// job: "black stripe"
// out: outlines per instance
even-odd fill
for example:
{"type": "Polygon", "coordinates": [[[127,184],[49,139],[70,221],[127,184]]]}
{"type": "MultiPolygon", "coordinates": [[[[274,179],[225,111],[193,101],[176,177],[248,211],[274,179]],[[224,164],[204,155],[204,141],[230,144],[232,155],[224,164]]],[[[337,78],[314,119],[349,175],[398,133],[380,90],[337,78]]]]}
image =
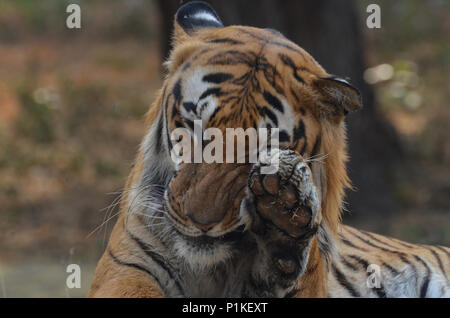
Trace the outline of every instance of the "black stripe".
{"type": "Polygon", "coordinates": [[[385,289],[382,283],[380,283],[380,288],[373,288],[379,298],[387,298],[386,294],[385,289]]]}
{"type": "Polygon", "coordinates": [[[437,261],[440,268],[444,276],[447,277],[446,272],[441,259],[439,255],[430,247],[424,247],[431,252],[437,261]]]}
{"type": "Polygon", "coordinates": [[[188,63],[184,63],[186,64],[184,65],[182,70],[185,71],[191,66],[191,63],[190,62],[186,62],[188,63]]]}
{"type": "Polygon", "coordinates": [[[168,273],[169,277],[172,279],[179,290],[183,295],[185,294],[183,289],[178,281],[174,276],[175,276],[173,272],[175,272],[175,271],[169,263],[167,263],[165,259],[160,255],[152,251],[151,252],[152,247],[137,237],[132,234],[129,230],[127,230],[127,234],[129,235],[131,239],[133,239],[149,258],[150,258],[168,273]]]}
{"type": "Polygon", "coordinates": [[[295,288],[293,289],[284,296],[284,298],[293,298],[300,290],[297,288],[295,288]]]}
{"type": "Polygon", "coordinates": [[[430,268],[427,263],[418,256],[414,254],[414,258],[419,262],[426,268],[427,272],[427,273],[424,279],[423,280],[422,285],[420,291],[420,296],[421,298],[425,298],[427,294],[429,284],[431,276],[431,272],[430,268]]]}
{"type": "MultiPolygon", "coordinates": [[[[173,120],[178,113],[177,105],[178,105],[175,99],[174,98],[172,106],[172,110],[171,119],[173,120]]],[[[166,107],[168,111],[168,106],[169,98],[174,95],[172,94],[171,93],[168,97],[167,101],[166,102],[166,107]]],[[[166,117],[167,119],[167,116],[166,117]]]]}
{"type": "Polygon", "coordinates": [[[269,39],[260,36],[254,33],[249,31],[246,29],[240,28],[239,31],[241,33],[243,33],[248,35],[253,38],[261,41],[265,43],[268,43],[269,39]]]}
{"type": "Polygon", "coordinates": [[[343,257],[341,257],[341,260],[345,266],[346,265],[349,268],[354,271],[359,271],[359,268],[353,264],[351,263],[343,257]]]}
{"type": "Polygon", "coordinates": [[[159,280],[151,271],[144,267],[138,264],[132,263],[128,263],[123,261],[119,259],[114,255],[110,249],[108,251],[110,256],[113,260],[117,264],[133,268],[144,272],[153,278],[156,282],[161,290],[163,290],[161,283],[159,280]]]}
{"type": "Polygon", "coordinates": [[[413,275],[417,280],[418,276],[419,278],[416,266],[407,259],[406,255],[402,253],[403,254],[399,254],[400,259],[405,263],[410,266],[411,270],[413,271],[413,275]]]}
{"type": "Polygon", "coordinates": [[[360,295],[359,293],[354,287],[346,278],[343,273],[339,271],[339,270],[335,265],[333,262],[332,266],[333,272],[336,278],[340,285],[346,289],[353,297],[360,297],[360,295]]]}
{"type": "MultiPolygon", "coordinates": [[[[164,88],[161,101],[162,113],[160,116],[160,120],[159,124],[161,125],[161,130],[159,130],[160,127],[158,126],[159,133],[158,136],[158,141],[162,142],[161,143],[160,145],[157,145],[157,150],[162,150],[162,144],[163,140],[161,139],[163,134],[163,130],[165,130],[166,134],[165,138],[164,139],[167,143],[167,149],[172,149],[172,144],[170,140],[169,130],[167,120],[167,114],[169,105],[168,100],[169,102],[169,96],[166,96],[166,93],[167,87],[164,87],[164,88]]],[[[174,116],[173,113],[172,116],[174,116]]]]}
{"type": "MultiPolygon", "coordinates": [[[[291,93],[294,97],[297,103],[300,103],[300,98],[295,90],[291,87],[290,90],[291,93]]],[[[302,107],[300,110],[303,115],[305,114],[304,110],[302,107]]]]}
{"type": "MultiPolygon", "coordinates": [[[[303,156],[306,150],[307,144],[306,135],[304,141],[301,151],[300,149],[300,154],[303,156]]],[[[310,164],[309,162],[308,164],[310,164]]]]}
{"type": "Polygon", "coordinates": [[[214,88],[210,88],[208,89],[204,92],[202,94],[199,98],[199,100],[203,99],[211,95],[214,95],[218,97],[222,95],[224,95],[223,94],[220,88],[218,87],[214,88]]]}
{"type": "Polygon", "coordinates": [[[218,105],[215,109],[211,116],[209,118],[209,122],[212,123],[212,121],[216,116],[218,112],[222,109],[222,106],[218,105]]]}
{"type": "Polygon", "coordinates": [[[280,100],[276,97],[271,94],[267,91],[266,90],[263,94],[264,97],[267,102],[276,109],[282,113],[284,112],[284,109],[282,104],[280,100]]]}
{"type": "Polygon", "coordinates": [[[180,121],[176,120],[175,121],[175,126],[176,128],[180,128],[184,126],[183,125],[180,121]]]}
{"type": "Polygon", "coordinates": [[[145,253],[148,256],[166,271],[169,272],[171,271],[171,266],[164,260],[162,256],[152,251],[151,250],[152,247],[137,237],[127,230],[127,234],[131,237],[130,238],[134,240],[138,245],[145,253]]]}
{"type": "MultiPolygon", "coordinates": [[[[306,149],[307,145],[307,138],[305,132],[305,128],[303,120],[300,120],[299,124],[294,129],[293,134],[293,140],[294,144],[292,149],[297,149],[298,147],[299,141],[303,138],[304,138],[304,142],[302,148],[299,152],[302,156],[303,155],[306,149]]],[[[310,165],[310,162],[308,162],[308,165],[310,165]]]]}
{"type": "Polygon", "coordinates": [[[156,128],[155,128],[157,132],[156,135],[156,142],[155,149],[156,153],[160,153],[162,150],[162,141],[163,127],[164,117],[163,119],[163,114],[160,112],[158,116],[158,120],[156,128]]]}
{"type": "Polygon", "coordinates": [[[279,132],[279,142],[288,142],[290,141],[290,137],[288,133],[284,130],[283,130],[279,132]]]}
{"type": "Polygon", "coordinates": [[[276,128],[277,126],[278,128],[278,118],[276,116],[268,107],[264,106],[263,108],[262,106],[263,113],[272,121],[276,128]]]}
{"type": "Polygon", "coordinates": [[[369,263],[367,261],[356,255],[350,255],[348,256],[356,261],[366,269],[369,265],[369,263]]]}
{"type": "Polygon", "coordinates": [[[397,249],[399,248],[396,246],[391,245],[388,243],[377,238],[372,234],[368,232],[360,230],[361,233],[367,236],[373,240],[385,245],[392,248],[397,249]]]}
{"type": "Polygon", "coordinates": [[[395,276],[399,275],[399,270],[398,272],[395,268],[388,264],[384,262],[382,262],[382,266],[386,267],[391,273],[391,274],[395,276]]]}
{"type": "Polygon", "coordinates": [[[313,157],[317,155],[318,154],[321,143],[321,136],[319,136],[321,135],[317,136],[312,149],[311,152],[310,157],[313,157]]]}
{"type": "Polygon", "coordinates": [[[400,259],[405,263],[413,267],[415,271],[415,267],[414,264],[411,263],[407,258],[405,254],[401,254],[400,256],[399,254],[400,259]]]}
{"type": "Polygon", "coordinates": [[[209,46],[208,48],[203,49],[194,55],[190,60],[190,62],[194,62],[208,53],[212,50],[209,46]]]}
{"type": "Polygon", "coordinates": [[[406,243],[397,239],[389,237],[390,240],[394,241],[399,244],[405,247],[410,248],[416,248],[416,246],[409,244],[406,243]]]}
{"type": "Polygon", "coordinates": [[[351,231],[347,230],[347,231],[360,240],[368,245],[378,249],[383,250],[383,251],[392,253],[397,254],[403,254],[403,255],[405,254],[398,251],[394,251],[381,246],[375,244],[363,238],[357,234],[351,231]]]}
{"type": "Polygon", "coordinates": [[[226,43],[235,45],[240,44],[244,44],[244,42],[243,42],[229,38],[217,38],[219,39],[215,39],[208,42],[213,43],[226,43]]]}
{"type": "Polygon", "coordinates": [[[191,102],[185,102],[184,101],[183,106],[187,112],[193,111],[191,112],[196,113],[196,109],[197,105],[195,103],[191,102]]]}
{"type": "Polygon", "coordinates": [[[284,54],[279,54],[279,56],[282,62],[286,65],[290,67],[293,71],[294,78],[298,81],[303,84],[305,83],[304,79],[298,75],[297,70],[298,69],[294,62],[293,62],[291,58],[284,54]]]}
{"type": "Polygon", "coordinates": [[[305,126],[303,120],[300,120],[299,124],[298,126],[294,128],[294,141],[297,141],[304,137],[305,137],[305,126]]]}
{"type": "Polygon", "coordinates": [[[306,60],[303,55],[301,51],[294,47],[284,43],[282,43],[278,41],[271,41],[269,44],[285,48],[294,52],[298,53],[300,55],[306,60]]]}
{"type": "Polygon", "coordinates": [[[435,246],[435,247],[445,253],[450,260],[450,253],[446,250],[447,249],[441,246],[435,246]]]}
{"type": "Polygon", "coordinates": [[[206,75],[205,75],[202,80],[202,81],[210,83],[219,84],[227,81],[233,78],[233,75],[228,73],[214,73],[206,75]]]}
{"type": "MultiPolygon", "coordinates": [[[[371,277],[370,276],[369,272],[367,272],[368,266],[369,268],[369,263],[364,259],[356,255],[349,255],[349,257],[353,259],[359,263],[363,268],[367,275],[367,277],[371,277]]],[[[386,298],[386,295],[385,290],[382,284],[380,282],[380,287],[378,288],[372,288],[375,292],[379,298],[386,298]]]]}
{"type": "Polygon", "coordinates": [[[367,252],[368,250],[362,247],[358,246],[355,245],[341,234],[340,237],[341,241],[346,245],[350,247],[354,248],[358,250],[365,251],[367,252]]]}
{"type": "MultiPolygon", "coordinates": [[[[169,104],[168,106],[169,102],[170,95],[169,95],[166,100],[166,101],[164,109],[164,116],[163,120],[165,125],[166,137],[168,151],[169,149],[170,151],[173,147],[172,141],[170,140],[169,125],[167,118],[168,118],[167,115],[169,104]]],[[[176,110],[176,108],[174,104],[173,111],[175,113],[172,113],[172,120],[175,116],[176,110]]]]}
{"type": "Polygon", "coordinates": [[[262,37],[256,34],[245,29],[239,29],[239,32],[246,34],[254,38],[267,44],[278,46],[288,49],[297,53],[303,57],[304,59],[302,52],[298,49],[287,44],[276,41],[268,38],[262,37]]]}
{"type": "Polygon", "coordinates": [[[193,131],[194,131],[194,123],[193,121],[186,118],[183,118],[183,120],[188,127],[193,131]]]}
{"type": "Polygon", "coordinates": [[[218,65],[234,65],[245,64],[252,68],[253,64],[252,55],[256,55],[253,51],[243,52],[236,50],[228,50],[230,51],[221,52],[209,58],[207,64],[218,65]]]}
{"type": "Polygon", "coordinates": [[[166,97],[166,87],[164,87],[162,94],[161,102],[160,106],[161,110],[158,113],[158,117],[157,119],[158,121],[156,129],[157,130],[156,139],[156,152],[158,153],[162,152],[163,146],[163,139],[162,139],[164,127],[164,120],[167,109],[164,104],[164,101],[166,97]]]}
{"type": "Polygon", "coordinates": [[[172,93],[175,98],[175,100],[177,104],[181,101],[182,97],[181,90],[181,79],[179,79],[174,86],[172,93]]]}

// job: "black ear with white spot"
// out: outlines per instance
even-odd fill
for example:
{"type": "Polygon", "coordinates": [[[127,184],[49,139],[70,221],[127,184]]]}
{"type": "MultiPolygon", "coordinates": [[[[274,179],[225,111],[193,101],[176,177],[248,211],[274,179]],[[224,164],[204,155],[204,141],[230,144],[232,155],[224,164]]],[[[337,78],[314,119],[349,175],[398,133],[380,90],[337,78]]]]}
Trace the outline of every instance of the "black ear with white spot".
{"type": "Polygon", "coordinates": [[[221,28],[223,26],[222,22],[219,17],[215,11],[208,3],[199,1],[194,1],[186,4],[179,8],[176,14],[176,22],[188,35],[197,30],[202,28],[211,27],[221,28]]]}
{"type": "Polygon", "coordinates": [[[321,115],[338,120],[342,118],[350,112],[360,109],[362,106],[362,102],[361,95],[358,89],[353,86],[346,80],[342,78],[334,76],[316,79],[313,83],[313,87],[319,92],[319,97],[318,101],[321,115]]]}

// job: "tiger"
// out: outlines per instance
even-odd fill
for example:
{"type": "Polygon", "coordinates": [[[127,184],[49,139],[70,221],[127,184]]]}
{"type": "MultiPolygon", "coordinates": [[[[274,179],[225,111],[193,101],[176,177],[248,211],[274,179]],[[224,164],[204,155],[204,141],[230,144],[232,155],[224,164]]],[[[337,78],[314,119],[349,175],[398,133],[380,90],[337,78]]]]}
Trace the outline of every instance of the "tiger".
{"type": "Polygon", "coordinates": [[[181,6],[174,17],[173,47],[166,62],[167,76],[146,116],[146,130],[121,198],[119,215],[104,253],[97,265],[88,297],[297,297],[449,297],[450,249],[442,246],[417,245],[343,225],[341,219],[345,189],[352,187],[345,168],[348,160],[344,117],[362,107],[360,92],[346,79],[327,73],[311,55],[275,30],[233,25],[225,27],[214,9],[208,3],[195,1],[181,6]],[[225,132],[226,128],[279,128],[279,145],[255,162],[177,162],[170,156],[177,140],[172,133],[179,128],[194,131],[194,121],[201,121],[201,130],[211,126],[225,132]],[[279,168],[274,173],[261,173],[275,161],[279,168]]]}

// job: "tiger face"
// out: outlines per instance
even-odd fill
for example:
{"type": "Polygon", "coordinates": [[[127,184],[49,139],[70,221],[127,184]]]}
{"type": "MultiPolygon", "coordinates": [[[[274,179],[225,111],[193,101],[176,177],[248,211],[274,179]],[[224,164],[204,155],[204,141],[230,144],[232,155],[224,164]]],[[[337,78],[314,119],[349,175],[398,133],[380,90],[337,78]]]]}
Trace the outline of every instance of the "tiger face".
{"type": "Polygon", "coordinates": [[[345,80],[330,75],[304,50],[275,30],[238,26],[224,27],[214,10],[204,3],[192,3],[181,7],[175,18],[174,47],[166,64],[169,73],[158,98],[148,116],[149,130],[141,146],[139,165],[135,170],[132,188],[146,189],[138,195],[146,204],[142,219],[171,252],[174,259],[180,259],[193,268],[215,266],[231,261],[244,247],[248,248],[248,232],[254,225],[254,220],[243,203],[248,191],[249,175],[254,165],[249,163],[177,163],[172,160],[171,153],[177,141],[173,136],[176,130],[182,128],[194,134],[195,123],[200,123],[202,131],[211,128],[219,129],[225,137],[227,128],[257,129],[264,128],[279,128],[279,149],[294,151],[308,163],[322,204],[319,218],[322,228],[331,233],[336,231],[339,210],[343,189],[348,183],[343,164],[346,160],[343,120],[346,114],[360,107],[360,94],[345,80]]]}

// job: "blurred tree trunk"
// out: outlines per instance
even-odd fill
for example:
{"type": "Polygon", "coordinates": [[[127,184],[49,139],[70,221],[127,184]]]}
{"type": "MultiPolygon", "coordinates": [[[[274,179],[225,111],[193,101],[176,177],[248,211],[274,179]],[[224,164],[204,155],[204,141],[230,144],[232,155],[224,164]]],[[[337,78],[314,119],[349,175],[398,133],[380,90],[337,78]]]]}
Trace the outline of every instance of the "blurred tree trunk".
{"type": "MultiPolygon", "coordinates": [[[[352,82],[362,92],[364,107],[360,112],[348,115],[347,124],[349,135],[349,149],[351,160],[349,167],[349,174],[357,191],[348,193],[348,209],[353,216],[381,215],[394,209],[392,178],[396,163],[402,152],[394,130],[377,110],[373,90],[361,77],[365,68],[364,55],[364,42],[362,31],[365,27],[365,10],[359,13],[353,1],[320,0],[308,1],[243,0],[210,0],[209,3],[215,8],[225,25],[246,25],[264,28],[274,28],[309,52],[329,73],[350,78],[352,82]]],[[[158,0],[162,21],[162,44],[163,56],[167,56],[170,46],[169,42],[174,14],[181,3],[176,0],[158,0]]]]}

